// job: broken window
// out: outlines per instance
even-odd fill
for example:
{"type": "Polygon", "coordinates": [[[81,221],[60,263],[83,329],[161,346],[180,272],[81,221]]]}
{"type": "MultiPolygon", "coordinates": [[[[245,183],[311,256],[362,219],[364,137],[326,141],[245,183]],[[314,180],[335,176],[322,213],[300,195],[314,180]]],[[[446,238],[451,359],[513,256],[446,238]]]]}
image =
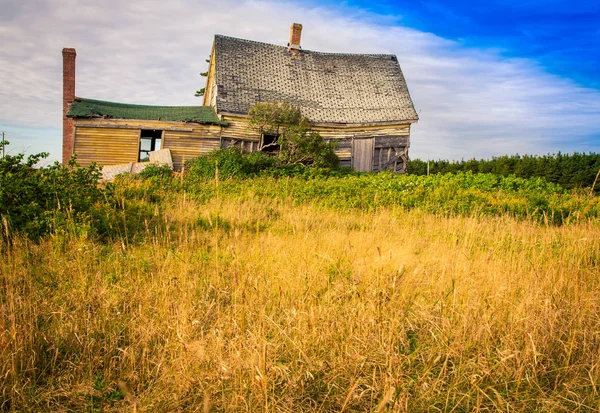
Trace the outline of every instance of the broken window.
{"type": "Polygon", "coordinates": [[[278,140],[279,136],[275,134],[263,134],[262,136],[262,140],[261,151],[266,152],[277,152],[280,150],[280,146],[278,142],[278,140]]]}
{"type": "Polygon", "coordinates": [[[149,161],[149,152],[161,149],[162,136],[163,130],[141,130],[140,138],[139,153],[138,161],[140,162],[149,161]]]}

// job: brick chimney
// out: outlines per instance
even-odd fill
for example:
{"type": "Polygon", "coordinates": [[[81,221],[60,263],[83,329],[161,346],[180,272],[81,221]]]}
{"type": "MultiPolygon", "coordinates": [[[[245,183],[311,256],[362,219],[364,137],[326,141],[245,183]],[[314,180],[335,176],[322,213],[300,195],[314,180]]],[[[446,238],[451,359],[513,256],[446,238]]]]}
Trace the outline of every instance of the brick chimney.
{"type": "Polygon", "coordinates": [[[62,52],[63,58],[63,132],[62,155],[62,163],[66,164],[73,153],[74,148],[73,129],[73,119],[66,117],[71,104],[75,98],[75,67],[76,51],[72,48],[63,48],[62,52]]]}
{"type": "Polygon", "coordinates": [[[302,25],[297,23],[293,23],[290,28],[290,40],[288,44],[288,50],[291,54],[296,55],[300,53],[301,48],[300,43],[301,37],[302,25]]]}

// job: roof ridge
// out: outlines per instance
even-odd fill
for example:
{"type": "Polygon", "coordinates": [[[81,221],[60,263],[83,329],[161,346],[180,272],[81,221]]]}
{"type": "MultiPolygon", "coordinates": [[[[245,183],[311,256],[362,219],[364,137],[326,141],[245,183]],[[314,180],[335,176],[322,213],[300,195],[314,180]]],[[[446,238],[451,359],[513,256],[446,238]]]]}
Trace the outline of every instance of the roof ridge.
{"type": "MultiPolygon", "coordinates": [[[[322,52],[305,49],[300,49],[300,53],[306,53],[323,55],[338,56],[354,56],[377,57],[394,58],[397,62],[397,56],[394,54],[376,54],[354,53],[327,52],[322,52]]],[[[215,34],[215,38],[219,37],[220,38],[228,39],[261,45],[281,48],[286,49],[288,48],[285,46],[252,40],[234,37],[225,35],[215,34]]]]}

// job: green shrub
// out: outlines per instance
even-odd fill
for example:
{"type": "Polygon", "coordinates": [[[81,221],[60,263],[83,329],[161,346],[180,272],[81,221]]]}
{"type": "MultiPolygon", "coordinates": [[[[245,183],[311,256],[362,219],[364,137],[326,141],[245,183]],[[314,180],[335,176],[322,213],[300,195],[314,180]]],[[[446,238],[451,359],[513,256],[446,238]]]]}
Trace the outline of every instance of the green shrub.
{"type": "MultiPolygon", "coordinates": [[[[578,220],[600,218],[600,198],[584,196],[569,192],[560,186],[538,178],[527,179],[486,174],[461,173],[441,175],[419,176],[388,173],[368,174],[354,172],[343,175],[310,175],[322,170],[311,168],[302,169],[297,166],[292,169],[277,169],[285,172],[277,175],[272,169],[253,179],[224,181],[219,186],[219,196],[241,199],[248,198],[282,199],[298,204],[308,203],[339,210],[357,209],[373,211],[379,208],[390,208],[417,209],[437,214],[470,216],[489,215],[504,215],[557,225],[578,220]]],[[[211,183],[189,185],[188,190],[197,198],[205,200],[215,196],[215,185],[211,183]]]]}
{"type": "Polygon", "coordinates": [[[264,170],[275,166],[275,159],[271,156],[261,152],[257,152],[247,153],[236,147],[231,147],[224,149],[218,149],[213,151],[206,155],[190,160],[186,162],[186,180],[190,182],[201,180],[214,179],[216,175],[216,171],[218,168],[220,179],[231,178],[231,177],[244,178],[255,176],[264,170]]]}
{"type": "Polygon", "coordinates": [[[173,175],[172,171],[168,165],[149,165],[139,173],[138,176],[145,179],[154,178],[161,180],[169,180],[173,175]]]}
{"type": "MultiPolygon", "coordinates": [[[[100,168],[94,165],[85,168],[78,165],[74,157],[65,165],[57,163],[47,167],[35,168],[36,163],[47,157],[47,152],[29,156],[26,161],[24,154],[7,155],[0,159],[0,210],[3,236],[16,232],[22,233],[33,239],[49,232],[68,221],[76,225],[85,225],[89,219],[89,213],[93,205],[103,200],[103,191],[97,186],[101,175],[100,168]]],[[[0,143],[0,148],[8,143],[0,143]]]]}

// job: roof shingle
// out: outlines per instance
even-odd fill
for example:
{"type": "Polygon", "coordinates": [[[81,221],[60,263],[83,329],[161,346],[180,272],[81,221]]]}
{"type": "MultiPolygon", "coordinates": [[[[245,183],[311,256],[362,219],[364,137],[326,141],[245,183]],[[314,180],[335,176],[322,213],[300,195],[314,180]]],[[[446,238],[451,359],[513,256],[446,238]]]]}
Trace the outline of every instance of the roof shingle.
{"type": "Polygon", "coordinates": [[[301,108],[303,114],[316,123],[335,123],[344,124],[414,122],[418,120],[402,71],[395,55],[387,55],[323,53],[305,50],[294,56],[289,53],[286,47],[217,35],[215,41],[217,97],[216,102],[217,113],[247,114],[250,107],[259,102],[287,102],[301,108]]]}
{"type": "Polygon", "coordinates": [[[120,119],[145,120],[170,121],[179,122],[193,122],[205,124],[227,124],[220,121],[212,107],[208,106],[158,106],[138,105],[112,102],[81,98],[76,98],[70,107],[67,117],[76,117],[93,118],[98,117],[120,119]]]}

